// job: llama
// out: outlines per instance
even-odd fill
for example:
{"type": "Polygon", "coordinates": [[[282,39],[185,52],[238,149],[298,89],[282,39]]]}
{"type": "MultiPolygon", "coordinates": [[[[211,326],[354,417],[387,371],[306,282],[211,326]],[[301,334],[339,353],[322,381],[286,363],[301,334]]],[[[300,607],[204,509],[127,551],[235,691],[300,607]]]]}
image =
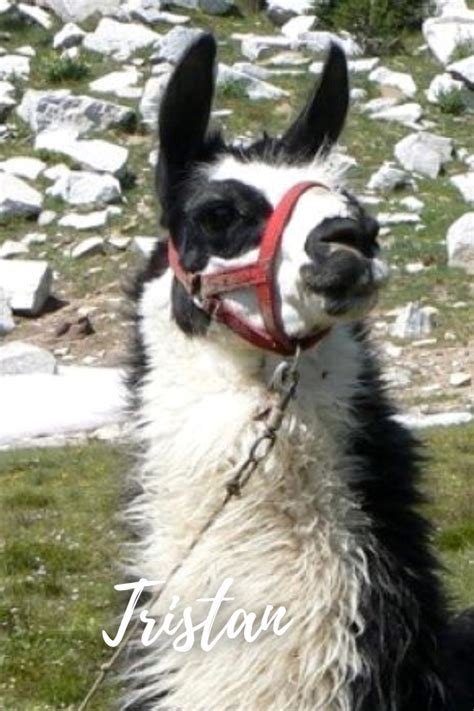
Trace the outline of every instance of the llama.
{"type": "MultiPolygon", "coordinates": [[[[344,126],[349,100],[347,65],[343,51],[332,45],[319,84],[293,124],[280,138],[264,137],[248,146],[228,145],[219,133],[208,130],[214,83],[216,45],[212,35],[202,35],[183,56],[170,79],[160,110],[157,184],[163,224],[169,231],[181,272],[206,276],[254,263],[265,226],[284,196],[297,184],[310,183],[294,204],[275,258],[274,306],[279,323],[273,348],[260,347],[211,315],[198,294],[169,268],[167,244],[160,242],[136,285],[135,343],[129,380],[140,460],[134,476],[136,492],[127,509],[127,519],[138,534],[130,550],[129,577],[163,581],[184,556],[191,541],[223,499],[227,473],[245,456],[260,430],[270,396],[267,384],[285,343],[308,345],[308,338],[320,341],[302,352],[299,365],[300,384],[271,455],[203,537],[163,598],[151,605],[149,615],[158,619],[167,612],[173,595],[176,612],[191,604],[195,614],[206,615],[202,598],[212,598],[224,579],[233,578],[232,597],[220,613],[227,619],[238,608],[259,612],[269,604],[285,606],[293,624],[284,636],[263,635],[252,645],[242,639],[221,640],[212,651],[177,652],[168,639],[131,655],[128,671],[130,686],[122,708],[191,711],[457,711],[473,707],[466,687],[465,706],[455,699],[448,671],[447,639],[461,637],[450,627],[448,610],[429,543],[430,528],[418,511],[419,447],[410,433],[393,419],[394,410],[382,387],[376,357],[363,321],[388,273],[377,246],[377,224],[347,190],[332,150],[344,126]]],[[[252,331],[268,335],[260,304],[251,285],[228,290],[221,299],[252,331]]]]}

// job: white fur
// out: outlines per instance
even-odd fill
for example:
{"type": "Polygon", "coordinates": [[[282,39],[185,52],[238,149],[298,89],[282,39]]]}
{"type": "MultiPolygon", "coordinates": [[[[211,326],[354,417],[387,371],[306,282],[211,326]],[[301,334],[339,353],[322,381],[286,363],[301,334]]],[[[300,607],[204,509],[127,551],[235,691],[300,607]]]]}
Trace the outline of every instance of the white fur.
{"type": "MultiPolygon", "coordinates": [[[[269,461],[252,477],[241,498],[232,501],[198,546],[162,601],[150,611],[154,617],[167,611],[172,595],[181,596],[181,608],[199,598],[213,596],[225,577],[233,577],[235,601],[224,608],[225,621],[238,606],[260,614],[267,604],[286,606],[294,624],[283,637],[263,636],[251,646],[241,639],[222,641],[208,654],[197,648],[185,655],[174,651],[168,640],[150,650],[137,670],[148,689],[170,691],[154,708],[193,711],[350,711],[349,682],[365,668],[356,646],[356,638],[365,625],[359,614],[361,588],[367,577],[366,561],[357,539],[365,521],[347,486],[347,478],[358,471],[356,462],[344,459],[338,444],[353,426],[349,401],[356,389],[362,358],[359,347],[342,324],[302,359],[300,389],[269,461]]],[[[266,385],[277,359],[251,347],[217,323],[204,338],[188,339],[170,319],[169,297],[171,278],[170,273],[147,284],[140,305],[141,331],[150,368],[140,392],[142,400],[136,431],[144,452],[139,477],[144,493],[129,507],[128,516],[133,522],[146,525],[146,538],[132,549],[130,571],[135,578],[164,579],[183,556],[194,536],[223,498],[226,472],[247,454],[249,446],[263,425],[253,418],[267,406],[270,397],[266,385]]],[[[320,199],[315,193],[306,202],[320,199]]]]}

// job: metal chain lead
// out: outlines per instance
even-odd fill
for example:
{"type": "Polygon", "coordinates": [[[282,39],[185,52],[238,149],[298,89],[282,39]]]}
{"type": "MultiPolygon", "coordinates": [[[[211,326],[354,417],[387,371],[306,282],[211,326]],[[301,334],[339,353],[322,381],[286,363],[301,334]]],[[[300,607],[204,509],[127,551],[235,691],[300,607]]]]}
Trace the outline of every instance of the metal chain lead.
{"type": "MultiPolygon", "coordinates": [[[[170,583],[188,560],[197,544],[212,526],[233,497],[238,497],[256,469],[265,461],[273,449],[287,409],[296,392],[299,377],[297,368],[300,356],[301,350],[298,345],[294,355],[290,360],[282,361],[275,369],[270,382],[270,389],[278,392],[278,399],[269,410],[264,426],[263,433],[255,439],[246,458],[231,475],[226,484],[226,494],[221,503],[198,532],[192,541],[183,557],[171,571],[160,589],[152,597],[149,602],[150,609],[159,600],[168,587],[170,583]]],[[[84,711],[109,672],[122,654],[131,638],[135,635],[140,623],[141,618],[137,617],[134,623],[128,629],[121,642],[117,647],[109,660],[101,665],[99,673],[77,710],[84,711]]]]}

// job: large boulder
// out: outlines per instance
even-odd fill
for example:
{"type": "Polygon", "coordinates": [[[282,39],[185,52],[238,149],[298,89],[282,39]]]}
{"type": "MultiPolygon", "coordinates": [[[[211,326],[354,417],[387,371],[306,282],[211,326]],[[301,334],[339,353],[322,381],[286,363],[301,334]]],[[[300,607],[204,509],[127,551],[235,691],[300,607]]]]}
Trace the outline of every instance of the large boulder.
{"type": "Polygon", "coordinates": [[[458,267],[463,269],[470,274],[474,274],[474,212],[468,212],[451,225],[447,234],[447,240],[448,262],[449,266],[458,267]]]}
{"type": "Polygon", "coordinates": [[[82,135],[94,129],[103,130],[113,127],[128,125],[135,119],[135,112],[128,107],[85,95],[75,95],[69,90],[46,91],[28,90],[25,94],[21,103],[17,109],[18,115],[27,122],[35,133],[45,131],[62,130],[67,129],[82,135]]]}
{"type": "Polygon", "coordinates": [[[56,361],[53,355],[48,351],[32,344],[19,341],[13,341],[0,347],[0,376],[15,375],[28,375],[40,373],[49,374],[54,374],[56,371],[56,361]]]}
{"type": "Polygon", "coordinates": [[[416,172],[431,178],[436,178],[439,174],[444,164],[452,158],[453,150],[453,143],[452,139],[425,132],[419,132],[410,135],[401,140],[395,147],[395,155],[405,169],[416,172]]]}
{"type": "Polygon", "coordinates": [[[95,31],[86,35],[83,41],[84,48],[105,55],[118,55],[125,58],[139,50],[156,46],[160,46],[161,36],[147,27],[137,23],[122,23],[110,18],[103,18],[99,23],[95,31]]]}
{"type": "Polygon", "coordinates": [[[122,176],[125,172],[129,154],[127,148],[100,139],[86,140],[77,140],[71,133],[59,131],[43,132],[38,135],[35,144],[35,149],[44,149],[66,155],[83,169],[103,173],[110,173],[116,176],[122,176]]]}
{"type": "Polygon", "coordinates": [[[180,27],[172,28],[162,39],[158,54],[158,58],[163,61],[169,62],[174,64],[178,62],[181,57],[191,44],[193,44],[199,36],[203,34],[202,30],[194,28],[180,27]]]}
{"type": "Polygon", "coordinates": [[[393,71],[385,67],[381,66],[376,68],[370,73],[369,78],[370,81],[378,84],[381,88],[389,91],[393,91],[396,95],[412,98],[415,96],[417,89],[416,85],[411,75],[407,73],[393,71]]]}
{"type": "Polygon", "coordinates": [[[52,280],[52,272],[47,262],[38,260],[0,260],[0,283],[13,311],[34,316],[39,314],[50,295],[52,280]]]}
{"type": "Polygon", "coordinates": [[[53,43],[54,49],[59,49],[64,50],[81,45],[86,34],[76,23],[68,23],[54,36],[53,43]]]}
{"type": "Polygon", "coordinates": [[[423,24],[423,35],[430,49],[441,64],[446,65],[451,61],[457,49],[463,46],[474,43],[474,11],[465,10],[467,11],[445,13],[440,17],[429,18],[423,24]]]}
{"type": "Polygon", "coordinates": [[[31,187],[24,181],[11,174],[0,172],[0,217],[34,216],[40,214],[43,201],[43,195],[31,187]]]}

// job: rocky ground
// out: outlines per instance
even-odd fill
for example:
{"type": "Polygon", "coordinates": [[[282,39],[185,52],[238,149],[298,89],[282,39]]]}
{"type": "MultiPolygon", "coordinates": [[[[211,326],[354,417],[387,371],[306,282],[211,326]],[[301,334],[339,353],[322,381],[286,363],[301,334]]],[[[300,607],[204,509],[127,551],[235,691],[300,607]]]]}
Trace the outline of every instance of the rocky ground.
{"type": "Polygon", "coordinates": [[[271,0],[266,11],[255,15],[240,12],[231,0],[106,0],[41,0],[33,4],[0,0],[0,339],[0,373],[52,373],[63,366],[119,366],[123,361],[127,338],[123,289],[160,234],[153,190],[153,169],[157,155],[153,131],[159,104],[173,65],[201,30],[214,30],[220,42],[216,120],[228,135],[244,141],[261,131],[281,131],[320,72],[325,51],[333,38],[343,45],[350,59],[353,109],[337,160],[344,162],[352,186],[382,224],[383,243],[394,275],[373,317],[373,329],[393,392],[412,416],[450,413],[446,421],[469,421],[474,411],[474,308],[473,304],[474,242],[474,4],[460,0],[437,0],[421,34],[406,37],[402,54],[379,57],[365,56],[357,39],[345,33],[334,36],[321,26],[309,0],[271,0]],[[19,340],[48,350],[54,360],[15,346],[13,358],[9,345],[19,340]]]}

